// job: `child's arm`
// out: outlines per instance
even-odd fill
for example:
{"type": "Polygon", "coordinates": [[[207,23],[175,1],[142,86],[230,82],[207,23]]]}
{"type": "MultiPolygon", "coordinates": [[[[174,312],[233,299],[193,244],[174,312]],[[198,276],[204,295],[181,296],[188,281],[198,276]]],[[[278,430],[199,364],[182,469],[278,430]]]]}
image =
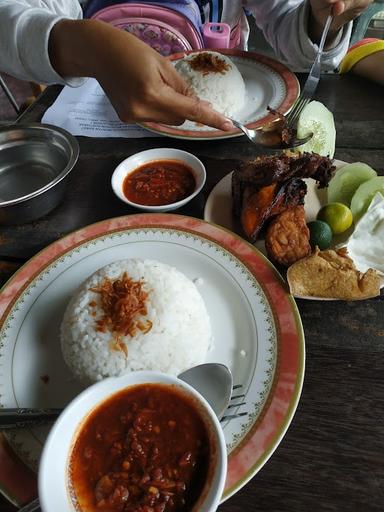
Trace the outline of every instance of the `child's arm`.
{"type": "Polygon", "coordinates": [[[342,74],[349,72],[354,73],[384,85],[384,40],[372,38],[368,38],[358,42],[350,48],[341,63],[339,71],[342,74]]]}

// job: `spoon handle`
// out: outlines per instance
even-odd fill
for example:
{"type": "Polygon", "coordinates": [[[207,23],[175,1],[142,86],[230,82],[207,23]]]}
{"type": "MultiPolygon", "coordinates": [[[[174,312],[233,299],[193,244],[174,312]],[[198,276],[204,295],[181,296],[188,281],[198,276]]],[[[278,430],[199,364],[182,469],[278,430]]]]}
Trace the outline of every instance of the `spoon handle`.
{"type": "Polygon", "coordinates": [[[50,409],[13,408],[0,408],[0,430],[3,430],[15,428],[23,428],[28,426],[37,425],[55,420],[63,410],[58,408],[50,409]]]}

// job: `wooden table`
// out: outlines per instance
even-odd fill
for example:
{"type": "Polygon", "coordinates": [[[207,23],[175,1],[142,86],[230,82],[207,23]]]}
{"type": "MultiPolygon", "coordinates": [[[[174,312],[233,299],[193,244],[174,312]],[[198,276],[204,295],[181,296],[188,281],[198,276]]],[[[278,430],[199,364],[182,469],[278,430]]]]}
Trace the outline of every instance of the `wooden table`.
{"type": "MultiPolygon", "coordinates": [[[[355,303],[298,300],[298,304],[306,337],[306,371],[302,396],[292,424],[273,456],[249,484],[220,507],[221,512],[254,511],[282,512],[359,511],[383,511],[384,505],[384,303],[382,297],[355,303]]],[[[109,181],[112,170],[125,157],[147,148],[166,146],[180,148],[193,152],[202,159],[207,168],[208,179],[203,193],[178,213],[202,218],[204,203],[208,194],[217,181],[232,169],[236,160],[255,156],[255,148],[243,139],[201,142],[159,138],[128,140],[79,138],[81,153],[76,169],[71,175],[66,197],[60,206],[45,218],[24,226],[0,228],[0,282],[4,283],[21,264],[49,243],[73,230],[102,219],[131,213],[111,192],[109,181]]],[[[321,82],[316,96],[334,112],[337,129],[337,149],[335,157],[347,161],[363,161],[374,167],[380,174],[384,174],[384,92],[382,87],[353,76],[326,75],[321,82]]],[[[57,95],[59,88],[50,88],[22,118],[27,122],[38,121],[57,95]]],[[[16,509],[0,498],[0,511],[12,511],[16,509]]]]}

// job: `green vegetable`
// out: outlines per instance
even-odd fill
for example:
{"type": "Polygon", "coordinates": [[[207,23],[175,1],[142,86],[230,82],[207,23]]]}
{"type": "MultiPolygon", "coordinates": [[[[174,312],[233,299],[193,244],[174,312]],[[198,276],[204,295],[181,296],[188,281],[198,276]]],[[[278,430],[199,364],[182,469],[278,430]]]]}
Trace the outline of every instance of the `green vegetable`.
{"type": "Polygon", "coordinates": [[[362,183],[357,189],[352,198],[351,203],[351,209],[354,219],[355,223],[359,220],[362,215],[366,212],[376,192],[380,192],[384,197],[384,176],[378,176],[362,183]]]}
{"type": "Polygon", "coordinates": [[[328,192],[328,202],[337,202],[345,204],[349,207],[353,196],[358,187],[364,182],[377,176],[376,171],[366,164],[359,162],[347,164],[338,171],[329,183],[328,192]]]}
{"type": "Polygon", "coordinates": [[[296,151],[307,152],[313,152],[323,156],[328,156],[333,159],[335,149],[336,133],[333,115],[321,102],[315,101],[311,101],[303,110],[299,116],[297,128],[297,136],[301,138],[312,132],[313,136],[308,142],[303,145],[296,148],[296,151]]]}

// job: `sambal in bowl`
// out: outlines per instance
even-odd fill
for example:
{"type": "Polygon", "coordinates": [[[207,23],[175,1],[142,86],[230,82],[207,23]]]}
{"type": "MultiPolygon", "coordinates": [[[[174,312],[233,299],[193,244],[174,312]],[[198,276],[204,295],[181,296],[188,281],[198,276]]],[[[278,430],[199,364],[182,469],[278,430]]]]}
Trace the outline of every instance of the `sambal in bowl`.
{"type": "Polygon", "coordinates": [[[156,148],[132,155],[119,164],[113,173],[111,183],[114,191],[118,198],[131,206],[145,211],[158,212],[163,212],[176,209],[184,205],[196,196],[203,188],[206,178],[206,170],[201,161],[194,155],[185,151],[171,148],[156,148]]]}
{"type": "Polygon", "coordinates": [[[119,512],[144,511],[169,512],[214,512],[219,504],[224,487],[227,467],[227,454],[223,431],[217,418],[208,403],[194,388],[177,378],[162,373],[141,371],[130,373],[120,377],[106,379],[93,385],[84,391],[66,407],[51,431],[44,447],[39,472],[39,496],[43,512],[119,512]]]}

